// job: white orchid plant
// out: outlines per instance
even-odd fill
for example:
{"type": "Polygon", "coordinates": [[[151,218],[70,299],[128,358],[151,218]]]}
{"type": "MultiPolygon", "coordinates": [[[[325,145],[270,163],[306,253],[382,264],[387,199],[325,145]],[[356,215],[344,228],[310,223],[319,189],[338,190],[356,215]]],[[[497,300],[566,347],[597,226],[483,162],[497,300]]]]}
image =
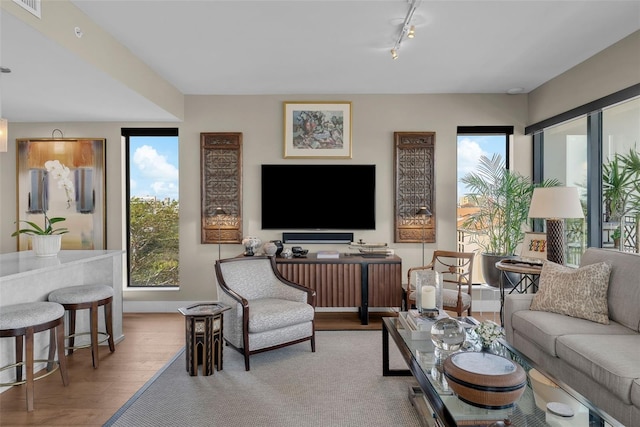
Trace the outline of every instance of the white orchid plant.
{"type": "Polygon", "coordinates": [[[500,338],[504,337],[504,329],[494,322],[490,320],[486,320],[481,322],[481,323],[474,327],[474,331],[477,335],[482,345],[485,346],[491,345],[494,341],[500,338]]]}
{"type": "MultiPolygon", "coordinates": [[[[53,179],[57,181],[58,188],[64,189],[67,201],[67,208],[70,208],[74,195],[74,185],[70,178],[71,173],[69,168],[61,163],[57,160],[50,160],[45,163],[46,174],[50,174],[53,179]]],[[[42,227],[32,221],[20,220],[15,223],[26,223],[31,228],[22,228],[13,233],[12,237],[20,234],[39,235],[43,235],[64,234],[70,231],[63,227],[54,229],[52,225],[67,220],[63,217],[48,217],[46,209],[43,209],[44,219],[44,226],[42,227]]],[[[43,202],[43,207],[47,205],[43,202]]]]}

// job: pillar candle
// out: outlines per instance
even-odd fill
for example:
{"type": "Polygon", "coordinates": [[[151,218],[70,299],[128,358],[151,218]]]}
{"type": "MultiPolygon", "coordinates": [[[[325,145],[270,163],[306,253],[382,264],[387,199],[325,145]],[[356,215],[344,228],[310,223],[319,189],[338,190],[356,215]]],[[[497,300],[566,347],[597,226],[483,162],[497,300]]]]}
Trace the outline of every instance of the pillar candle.
{"type": "Polygon", "coordinates": [[[421,305],[423,309],[436,309],[436,302],[435,287],[431,286],[423,286],[421,289],[421,305]]]}

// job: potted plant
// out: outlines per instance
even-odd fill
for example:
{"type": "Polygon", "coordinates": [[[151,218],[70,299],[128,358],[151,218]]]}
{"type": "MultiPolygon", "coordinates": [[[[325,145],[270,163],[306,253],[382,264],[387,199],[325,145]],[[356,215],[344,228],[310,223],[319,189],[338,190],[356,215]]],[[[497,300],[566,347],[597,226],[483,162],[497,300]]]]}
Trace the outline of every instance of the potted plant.
{"type": "MultiPolygon", "coordinates": [[[[625,216],[631,216],[635,218],[636,226],[640,220],[640,155],[631,148],[627,154],[616,153],[609,162],[603,165],[603,197],[605,221],[619,224],[611,236],[614,240],[615,247],[619,249],[619,243],[615,243],[616,238],[621,240],[622,222],[625,216]]],[[[636,250],[638,250],[638,243],[636,240],[636,250]]]]}
{"type": "MultiPolygon", "coordinates": [[[[32,221],[22,220],[16,221],[17,224],[24,223],[28,225],[28,228],[20,228],[11,235],[13,237],[22,234],[26,234],[31,236],[33,249],[37,256],[51,256],[55,255],[59,252],[61,243],[61,235],[69,232],[65,227],[54,228],[54,224],[65,221],[65,217],[49,217],[47,214],[47,196],[48,192],[46,190],[42,192],[42,201],[43,225],[41,226],[32,221]]],[[[70,179],[70,169],[56,160],[45,162],[45,173],[42,179],[42,184],[45,185],[47,175],[50,174],[58,183],[58,187],[65,190],[67,201],[67,206],[69,208],[73,199],[74,189],[73,183],[70,179]]]]}
{"type": "Polygon", "coordinates": [[[462,228],[471,235],[471,242],[478,245],[483,255],[482,260],[483,272],[485,280],[488,284],[495,287],[499,286],[500,273],[495,267],[495,263],[504,258],[512,257],[515,253],[517,247],[524,239],[529,208],[534,188],[538,186],[550,186],[559,185],[558,180],[547,180],[537,186],[529,178],[507,169],[504,161],[499,154],[495,154],[490,158],[484,155],[480,157],[478,169],[463,176],[460,181],[466,185],[470,192],[468,196],[478,209],[464,220],[462,228]]]}

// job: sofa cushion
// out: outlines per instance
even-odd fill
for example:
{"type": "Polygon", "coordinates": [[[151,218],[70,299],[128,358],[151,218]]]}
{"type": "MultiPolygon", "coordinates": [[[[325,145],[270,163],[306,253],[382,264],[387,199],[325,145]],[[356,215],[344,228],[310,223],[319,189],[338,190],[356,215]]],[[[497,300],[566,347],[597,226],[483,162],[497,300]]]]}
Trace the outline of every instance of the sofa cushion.
{"type": "Polygon", "coordinates": [[[605,324],[609,323],[608,313],[607,296],[611,266],[608,262],[603,262],[592,264],[576,269],[571,268],[547,261],[543,265],[539,280],[539,288],[533,299],[530,309],[533,310],[557,313],[605,324]]]}
{"type": "Polygon", "coordinates": [[[615,322],[611,322],[607,325],[572,317],[565,316],[557,313],[524,310],[515,312],[511,319],[512,328],[526,337],[550,355],[557,357],[556,340],[560,337],[566,335],[582,334],[587,335],[636,335],[633,331],[615,322]]]}
{"type": "Polygon", "coordinates": [[[609,282],[608,297],[609,318],[640,333],[640,311],[637,306],[640,299],[640,255],[631,253],[595,248],[588,248],[581,258],[581,266],[592,264],[606,260],[611,263],[612,269],[609,282]]]}
{"type": "Polygon", "coordinates": [[[251,300],[249,307],[249,333],[256,333],[285,327],[305,322],[311,322],[314,318],[314,308],[308,304],[294,301],[269,298],[251,300]]]}
{"type": "Polygon", "coordinates": [[[558,357],[601,385],[626,404],[631,404],[632,383],[640,377],[640,364],[637,357],[640,353],[640,335],[583,335],[565,335],[557,339],[556,349],[558,357]]]}
{"type": "Polygon", "coordinates": [[[632,385],[631,392],[631,400],[632,402],[635,406],[640,408],[640,379],[635,379],[632,385]]]}

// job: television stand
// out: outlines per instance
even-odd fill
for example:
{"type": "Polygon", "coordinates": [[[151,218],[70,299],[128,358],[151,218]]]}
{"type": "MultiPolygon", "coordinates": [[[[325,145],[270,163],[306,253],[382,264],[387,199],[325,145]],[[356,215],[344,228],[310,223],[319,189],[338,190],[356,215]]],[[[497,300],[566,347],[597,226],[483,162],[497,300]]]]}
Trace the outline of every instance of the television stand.
{"type": "Polygon", "coordinates": [[[287,279],[316,291],[316,307],[358,307],[360,320],[362,325],[367,325],[369,321],[368,311],[370,307],[400,307],[402,300],[402,269],[401,258],[395,255],[384,255],[380,257],[371,257],[360,254],[348,254],[340,253],[338,258],[317,258],[317,253],[309,253],[306,258],[276,258],[276,264],[281,274],[287,279]]]}

